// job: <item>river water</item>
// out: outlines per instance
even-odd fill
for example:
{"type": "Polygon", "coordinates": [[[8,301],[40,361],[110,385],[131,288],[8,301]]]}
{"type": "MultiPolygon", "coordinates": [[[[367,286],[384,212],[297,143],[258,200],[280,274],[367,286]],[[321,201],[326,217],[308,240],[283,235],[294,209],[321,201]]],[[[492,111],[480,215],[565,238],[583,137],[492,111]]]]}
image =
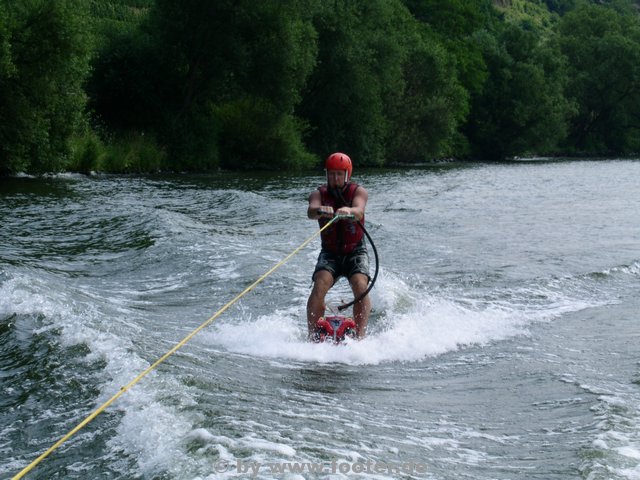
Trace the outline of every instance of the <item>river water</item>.
{"type": "MultiPolygon", "coordinates": [[[[380,254],[380,275],[372,294],[373,309],[368,338],[339,347],[306,343],[304,309],[320,241],[313,241],[31,471],[27,479],[397,478],[466,479],[640,479],[640,161],[610,160],[449,165],[413,169],[359,172],[353,177],[371,193],[366,223],[380,254]]],[[[15,178],[0,184],[0,476],[9,479],[316,231],[318,225],[306,219],[306,199],[321,175],[220,174],[195,176],[15,178]]],[[[351,298],[344,279],[329,293],[332,306],[351,298]]]]}

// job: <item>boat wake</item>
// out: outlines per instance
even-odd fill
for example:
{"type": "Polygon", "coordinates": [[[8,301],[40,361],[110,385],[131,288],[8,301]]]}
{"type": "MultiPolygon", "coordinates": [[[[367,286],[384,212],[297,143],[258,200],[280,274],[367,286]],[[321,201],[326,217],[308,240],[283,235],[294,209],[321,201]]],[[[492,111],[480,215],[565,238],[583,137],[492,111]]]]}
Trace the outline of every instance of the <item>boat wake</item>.
{"type": "Polygon", "coordinates": [[[338,347],[328,344],[313,344],[306,340],[306,321],[302,318],[303,306],[298,306],[258,316],[228,318],[215,325],[206,335],[206,342],[230,351],[254,356],[303,362],[338,363],[353,365],[373,365],[388,362],[413,362],[474,345],[484,345],[527,333],[529,326],[537,322],[552,320],[563,314],[607,303],[608,300],[594,298],[590,288],[580,279],[567,279],[563,282],[556,279],[516,288],[512,287],[486,292],[481,296],[459,295],[455,291],[428,293],[419,287],[412,287],[399,277],[383,272],[372,294],[372,302],[376,307],[369,323],[367,337],[359,341],[350,341],[338,347]]]}

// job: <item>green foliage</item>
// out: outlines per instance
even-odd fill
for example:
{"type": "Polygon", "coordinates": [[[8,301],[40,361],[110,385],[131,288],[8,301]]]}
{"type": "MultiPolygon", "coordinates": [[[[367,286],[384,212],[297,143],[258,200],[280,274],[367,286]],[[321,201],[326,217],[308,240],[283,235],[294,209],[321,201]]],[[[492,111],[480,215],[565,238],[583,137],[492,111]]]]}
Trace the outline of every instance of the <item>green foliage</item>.
{"type": "MultiPolygon", "coordinates": [[[[425,149],[431,154],[414,157],[421,160],[429,157],[460,156],[467,154],[469,148],[467,138],[460,132],[469,112],[471,99],[480,95],[489,74],[481,44],[477,38],[495,30],[499,20],[490,0],[471,2],[463,0],[452,0],[445,2],[438,0],[404,0],[407,6],[415,17],[423,23],[432,38],[438,40],[431,51],[439,58],[439,62],[427,61],[428,55],[411,61],[412,67],[407,78],[413,86],[408,89],[409,94],[405,99],[408,124],[397,134],[397,138],[404,136],[403,145],[427,142],[436,148],[425,149]],[[422,122],[411,116],[415,105],[423,103],[433,114],[422,117],[422,122]]],[[[398,158],[403,157],[397,152],[398,158]]]]}
{"type": "Polygon", "coordinates": [[[141,27],[154,0],[90,0],[89,4],[96,44],[91,67],[91,73],[86,85],[92,122],[95,126],[100,125],[99,131],[105,128],[112,131],[134,130],[148,126],[150,119],[158,113],[150,109],[155,90],[152,79],[160,74],[159,70],[153,71],[148,57],[153,54],[149,36],[141,27]]]}
{"type": "Polygon", "coordinates": [[[167,156],[165,152],[152,137],[136,132],[130,132],[112,140],[106,148],[100,164],[101,170],[112,173],[133,173],[156,172],[166,169],[167,163],[167,156]]]}
{"type": "Polygon", "coordinates": [[[606,6],[612,9],[618,13],[624,15],[631,15],[636,16],[640,7],[640,3],[636,0],[592,0],[591,4],[593,3],[606,6]]]}
{"type": "Polygon", "coordinates": [[[564,89],[567,79],[562,57],[553,43],[542,43],[535,31],[507,23],[497,38],[486,36],[481,39],[490,73],[482,94],[474,99],[471,116],[467,128],[467,134],[472,144],[474,157],[492,160],[535,153],[542,154],[555,151],[558,142],[564,138],[568,117],[571,113],[571,105],[564,97],[564,89]]]}
{"type": "Polygon", "coordinates": [[[133,30],[114,33],[109,43],[94,60],[91,74],[86,89],[89,96],[89,104],[94,124],[100,125],[112,132],[120,133],[131,130],[154,130],[164,110],[162,93],[165,86],[164,75],[160,67],[150,35],[143,31],[133,30]]]}
{"type": "Polygon", "coordinates": [[[87,131],[74,136],[70,141],[71,157],[66,169],[70,171],[88,174],[98,171],[113,173],[133,173],[156,172],[167,169],[167,154],[151,136],[132,131],[111,138],[108,143],[103,142],[95,132],[87,131]]]}
{"type": "MultiPolygon", "coordinates": [[[[278,157],[299,152],[301,133],[296,122],[290,117],[298,100],[301,87],[313,65],[315,53],[313,30],[305,19],[305,3],[293,0],[276,2],[255,2],[247,0],[237,2],[204,0],[186,3],[158,0],[153,18],[153,28],[159,35],[157,42],[164,53],[163,57],[172,63],[169,81],[165,102],[172,117],[173,130],[184,130],[180,124],[188,124],[190,129],[200,130],[205,125],[217,125],[215,131],[220,137],[201,155],[210,155],[212,161],[208,166],[216,166],[219,144],[224,147],[224,165],[242,167],[253,162],[262,163],[261,157],[278,157]],[[258,129],[253,118],[239,123],[230,112],[235,108],[228,105],[234,105],[266,123],[258,129]],[[278,152],[259,152],[263,145],[278,145],[278,152]],[[222,119],[216,118],[216,113],[224,114],[222,119]],[[248,105],[245,98],[252,98],[248,105]],[[288,147],[282,146],[291,141],[288,147]]],[[[173,138],[180,146],[180,161],[187,166],[197,160],[184,155],[182,141],[173,138]]],[[[295,164],[298,159],[289,157],[280,160],[287,164],[295,164]]],[[[169,145],[172,156],[177,151],[169,145]]]]}
{"type": "MultiPolygon", "coordinates": [[[[400,1],[348,1],[344,0],[323,4],[314,20],[319,48],[317,65],[307,84],[298,113],[311,126],[308,141],[311,150],[323,158],[327,152],[339,150],[349,152],[356,164],[381,165],[390,156],[402,155],[403,159],[423,159],[438,152],[440,144],[431,137],[422,142],[412,142],[403,150],[400,136],[407,137],[411,133],[402,129],[412,118],[424,123],[441,120],[432,116],[435,112],[433,95],[437,95],[436,89],[451,81],[456,84],[446,67],[447,63],[437,42],[428,39],[420,33],[420,25],[400,1]],[[439,75],[428,80],[419,78],[414,72],[432,65],[439,70],[439,75]],[[410,106],[412,112],[403,112],[410,106]],[[419,93],[420,88],[427,89],[419,93]]],[[[458,114],[445,111],[445,123],[458,114]]]]}
{"type": "Polygon", "coordinates": [[[576,0],[544,0],[544,2],[547,7],[551,12],[556,13],[562,15],[575,8],[576,6],[576,0]]]}
{"type": "Polygon", "coordinates": [[[248,97],[223,104],[216,108],[215,116],[222,124],[220,165],[225,168],[257,168],[270,170],[279,169],[305,168],[313,165],[314,158],[306,152],[300,138],[301,126],[294,116],[282,114],[271,104],[258,97],[248,97]]]}
{"type": "Polygon", "coordinates": [[[110,39],[117,35],[132,31],[137,28],[146,17],[149,9],[153,4],[154,0],[89,0],[89,7],[92,20],[94,33],[97,38],[97,45],[99,49],[103,48],[108,43],[110,39]]]}
{"type": "Polygon", "coordinates": [[[219,120],[213,116],[213,107],[209,108],[204,105],[194,105],[188,113],[180,112],[172,116],[171,111],[161,112],[156,133],[161,140],[161,145],[166,149],[171,160],[170,170],[185,171],[200,171],[213,169],[219,167],[219,120]]]}
{"type": "Polygon", "coordinates": [[[637,17],[617,14],[614,10],[595,6],[584,6],[564,16],[559,29],[561,47],[569,62],[569,74],[570,80],[567,93],[578,104],[578,112],[572,121],[567,146],[581,152],[600,154],[637,152],[640,148],[640,50],[640,28],[637,17]]]}
{"type": "Polygon", "coordinates": [[[405,63],[403,74],[405,86],[402,96],[389,107],[390,125],[389,130],[388,155],[393,161],[407,163],[424,161],[453,154],[459,146],[458,128],[468,113],[468,93],[457,80],[454,64],[443,47],[433,40],[425,39],[416,45],[405,63]]]}
{"type": "Polygon", "coordinates": [[[91,43],[87,28],[85,3],[80,0],[26,0],[19,2],[0,0],[0,7],[0,92],[0,172],[7,173],[22,171],[38,173],[63,169],[69,153],[68,140],[83,125],[85,97],[82,85],[88,70],[88,58],[91,43]]]}
{"type": "Polygon", "coordinates": [[[94,75],[90,84],[96,117],[114,131],[139,130],[153,132],[166,148],[175,170],[197,170],[215,168],[220,164],[220,149],[224,150],[224,166],[241,168],[254,163],[263,164],[268,159],[278,158],[276,165],[297,165],[309,158],[302,146],[302,123],[293,116],[294,107],[299,102],[301,88],[314,65],[316,48],[314,32],[307,17],[308,3],[294,0],[256,3],[247,0],[238,2],[201,0],[190,2],[157,0],[143,28],[116,36],[97,62],[94,75]],[[237,114],[240,110],[255,117],[238,121],[237,114]],[[256,152],[265,147],[275,147],[273,152],[256,152]],[[259,118],[265,123],[256,128],[259,118]]]}
{"type": "MultiPolygon", "coordinates": [[[[530,25],[536,28],[549,29],[554,25],[557,17],[551,14],[553,10],[549,8],[546,2],[542,0],[511,0],[505,3],[509,5],[502,8],[499,4],[503,2],[498,2],[497,8],[504,16],[506,21],[518,25],[530,25]]],[[[562,2],[554,6],[559,9],[563,8],[567,8],[566,2],[562,2]]]]}
{"type": "Polygon", "coordinates": [[[563,151],[592,154],[637,152],[640,148],[640,31],[637,0],[361,0],[195,0],[183,3],[170,0],[0,0],[0,175],[23,171],[38,173],[59,170],[133,172],[167,169],[181,171],[226,168],[303,169],[334,150],[347,151],[358,165],[424,161],[434,158],[465,155],[486,159],[563,151]]]}
{"type": "Polygon", "coordinates": [[[450,0],[446,2],[439,0],[405,0],[404,2],[414,16],[426,25],[430,31],[437,35],[438,40],[445,48],[445,53],[455,65],[459,80],[471,96],[480,91],[487,77],[487,70],[480,46],[473,36],[480,31],[493,30],[498,22],[498,17],[491,4],[491,0],[479,0],[472,2],[464,0],[450,0]]]}
{"type": "Polygon", "coordinates": [[[73,136],[70,140],[70,145],[71,157],[67,167],[69,171],[87,174],[102,169],[102,164],[106,154],[105,146],[96,134],[92,132],[85,132],[84,134],[73,136]]]}

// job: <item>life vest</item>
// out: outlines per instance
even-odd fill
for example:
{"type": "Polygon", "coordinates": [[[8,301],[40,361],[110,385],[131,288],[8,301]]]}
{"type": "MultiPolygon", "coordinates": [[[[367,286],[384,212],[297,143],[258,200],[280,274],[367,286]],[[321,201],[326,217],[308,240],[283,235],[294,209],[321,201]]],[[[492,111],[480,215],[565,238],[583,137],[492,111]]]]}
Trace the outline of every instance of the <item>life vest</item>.
{"type": "MultiPolygon", "coordinates": [[[[332,253],[342,255],[347,254],[354,250],[358,244],[362,241],[364,235],[363,229],[359,227],[355,221],[346,219],[335,221],[326,229],[321,234],[322,248],[332,253]]],[[[326,185],[322,185],[318,189],[321,195],[321,204],[324,206],[329,206],[333,207],[334,211],[342,207],[351,207],[357,190],[359,186],[357,184],[349,182],[344,187],[342,191],[342,198],[336,198],[331,192],[326,185]]],[[[318,220],[321,228],[325,226],[331,219],[321,218],[318,220]]],[[[364,216],[361,221],[364,226],[364,216]]]]}

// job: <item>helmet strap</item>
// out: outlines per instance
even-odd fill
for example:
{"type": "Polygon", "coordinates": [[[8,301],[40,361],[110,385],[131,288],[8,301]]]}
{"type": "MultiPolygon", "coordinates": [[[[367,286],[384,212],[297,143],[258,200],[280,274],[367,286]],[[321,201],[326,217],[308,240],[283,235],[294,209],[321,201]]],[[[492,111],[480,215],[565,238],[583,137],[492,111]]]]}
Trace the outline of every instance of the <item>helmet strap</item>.
{"type": "MultiPolygon", "coordinates": [[[[345,186],[349,181],[349,174],[348,170],[344,170],[345,176],[345,186]]],[[[329,169],[325,169],[326,178],[327,184],[329,183],[328,170],[329,169]]]]}

